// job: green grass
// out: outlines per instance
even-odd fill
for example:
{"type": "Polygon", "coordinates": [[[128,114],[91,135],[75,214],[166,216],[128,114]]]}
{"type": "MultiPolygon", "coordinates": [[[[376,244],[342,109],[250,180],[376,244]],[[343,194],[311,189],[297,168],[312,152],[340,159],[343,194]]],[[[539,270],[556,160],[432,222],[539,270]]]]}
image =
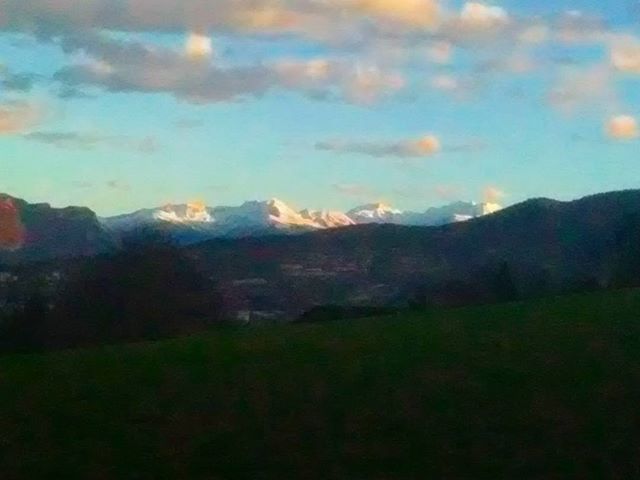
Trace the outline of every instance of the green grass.
{"type": "Polygon", "coordinates": [[[419,314],[378,319],[220,331],[200,336],[147,344],[0,358],[0,478],[221,478],[273,479],[508,478],[637,478],[640,474],[640,291],[624,291],[523,303],[436,312],[426,317],[419,314]]]}

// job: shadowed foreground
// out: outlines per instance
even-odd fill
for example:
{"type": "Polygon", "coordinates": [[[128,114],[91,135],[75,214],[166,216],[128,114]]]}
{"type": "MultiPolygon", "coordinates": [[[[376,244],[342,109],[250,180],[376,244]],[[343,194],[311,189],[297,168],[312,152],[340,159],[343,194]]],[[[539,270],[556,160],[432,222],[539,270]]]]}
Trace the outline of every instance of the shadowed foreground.
{"type": "Polygon", "coordinates": [[[364,479],[445,477],[524,478],[600,477],[625,478],[640,476],[640,291],[621,291],[530,302],[364,320],[216,331],[208,335],[154,343],[49,354],[0,358],[0,470],[2,478],[335,478],[364,479]]]}

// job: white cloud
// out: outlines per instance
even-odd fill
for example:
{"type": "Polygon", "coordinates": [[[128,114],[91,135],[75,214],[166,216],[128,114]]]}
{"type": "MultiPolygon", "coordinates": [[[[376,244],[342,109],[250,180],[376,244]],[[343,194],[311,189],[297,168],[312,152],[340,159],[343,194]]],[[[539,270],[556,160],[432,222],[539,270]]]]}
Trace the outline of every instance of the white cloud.
{"type": "Polygon", "coordinates": [[[280,78],[285,86],[292,88],[298,88],[310,90],[321,88],[325,85],[327,81],[340,75],[341,68],[337,63],[321,58],[303,61],[292,59],[284,59],[275,63],[273,68],[280,78]]]}
{"type": "Polygon", "coordinates": [[[271,71],[264,66],[242,67],[224,69],[211,65],[207,62],[194,62],[179,51],[131,41],[120,41],[101,35],[84,34],[65,38],[61,46],[69,53],[83,53],[87,59],[63,68],[57,72],[54,78],[66,87],[78,88],[84,86],[100,87],[113,92],[168,93],[180,99],[195,103],[204,103],[220,101],[231,101],[262,94],[274,84],[276,79],[271,71]]]}
{"type": "Polygon", "coordinates": [[[616,36],[612,39],[610,49],[610,58],[612,66],[617,70],[621,72],[628,73],[640,74],[640,40],[636,37],[629,35],[623,35],[621,36],[616,36]]]}
{"type": "Polygon", "coordinates": [[[556,84],[552,89],[548,98],[551,106],[567,114],[573,114],[582,109],[589,107],[602,111],[608,112],[617,106],[617,99],[612,72],[608,65],[598,64],[586,68],[580,67],[573,67],[563,70],[556,84]]]}
{"type": "Polygon", "coordinates": [[[499,188],[495,186],[488,186],[484,188],[482,197],[484,203],[498,204],[503,200],[506,195],[504,191],[499,188]]]}
{"type": "Polygon", "coordinates": [[[223,68],[210,62],[196,61],[177,50],[138,42],[119,40],[103,35],[84,34],[65,38],[61,44],[66,52],[75,54],[80,61],[57,72],[54,78],[65,88],[97,87],[114,92],[167,93],[191,103],[207,103],[236,101],[263,95],[267,91],[280,88],[295,91],[316,99],[339,99],[358,104],[369,104],[395,94],[404,87],[404,80],[399,73],[382,70],[377,65],[319,58],[312,60],[283,60],[251,66],[238,66],[223,68]]]}
{"type": "MultiPolygon", "coordinates": [[[[41,38],[60,43],[76,62],[61,69],[55,76],[61,96],[77,96],[102,90],[117,92],[163,93],[191,103],[243,101],[277,90],[292,91],[316,99],[339,100],[366,106],[413,88],[406,78],[467,100],[484,87],[493,88],[499,76],[530,73],[548,65],[536,47],[545,42],[607,41],[606,29],[594,18],[579,12],[569,12],[554,19],[520,16],[488,1],[468,1],[452,11],[445,7],[454,3],[436,0],[100,0],[0,0],[0,28],[34,32],[41,38]],[[310,38],[327,44],[326,58],[302,59],[259,60],[252,65],[206,61],[216,54],[210,35],[274,35],[284,43],[295,37],[310,38]],[[115,32],[172,32],[186,35],[185,44],[172,48],[130,39],[115,32]],[[452,65],[448,69],[437,65],[452,65]]],[[[588,72],[584,82],[564,74],[549,97],[553,105],[567,111],[609,95],[612,89],[609,79],[600,82],[588,72]]],[[[619,38],[611,50],[611,64],[620,71],[640,72],[639,48],[619,38]]]]}
{"type": "Polygon", "coordinates": [[[499,45],[504,45],[508,46],[519,42],[518,36],[527,24],[512,20],[507,11],[501,7],[474,1],[464,3],[460,11],[449,11],[437,32],[437,38],[462,48],[467,48],[475,50],[479,48],[492,48],[499,45]]]}
{"type": "Polygon", "coordinates": [[[431,87],[438,90],[450,92],[454,92],[458,89],[460,85],[458,79],[454,75],[448,74],[438,74],[431,79],[430,83],[431,87]]]}
{"type": "Polygon", "coordinates": [[[330,141],[320,142],[316,144],[316,149],[338,153],[352,153],[376,157],[394,157],[403,158],[432,156],[441,150],[441,143],[438,137],[432,134],[428,134],[420,138],[391,142],[340,141],[330,141]]]}
{"type": "Polygon", "coordinates": [[[526,25],[518,35],[518,39],[523,43],[532,45],[536,45],[544,43],[549,39],[550,35],[550,29],[547,25],[540,23],[537,23],[527,26],[526,25]]]}
{"type": "Polygon", "coordinates": [[[438,0],[334,0],[331,4],[335,7],[337,11],[345,9],[360,14],[413,27],[435,28],[440,22],[441,10],[438,0]]]}
{"type": "Polygon", "coordinates": [[[151,31],[172,32],[193,31],[231,31],[255,34],[273,34],[294,33],[301,36],[332,38],[326,33],[363,27],[371,23],[398,25],[407,28],[434,28],[440,19],[440,6],[438,0],[236,0],[128,0],[124,1],[104,0],[0,0],[0,28],[14,29],[63,30],[80,30],[90,28],[124,31],[151,31]],[[350,25],[341,25],[345,21],[350,25]]]}
{"type": "Polygon", "coordinates": [[[596,44],[605,42],[608,34],[607,29],[600,18],[575,10],[565,12],[556,18],[551,26],[554,39],[562,43],[573,45],[578,44],[596,44]]]}
{"type": "Polygon", "coordinates": [[[606,132],[611,139],[618,140],[630,140],[638,138],[640,134],[638,123],[635,117],[628,115],[618,115],[609,119],[606,126],[606,132]]]}
{"type": "Polygon", "coordinates": [[[211,38],[205,35],[194,33],[190,33],[187,37],[185,44],[185,54],[190,58],[196,60],[204,59],[209,57],[213,54],[213,50],[211,38]]]}
{"type": "Polygon", "coordinates": [[[345,97],[356,103],[367,104],[373,103],[382,97],[400,90],[405,87],[405,81],[401,74],[385,72],[376,66],[368,66],[356,65],[356,69],[347,76],[344,87],[345,93],[345,97]]]}
{"type": "Polygon", "coordinates": [[[427,48],[427,58],[432,62],[438,64],[445,65],[451,63],[453,57],[454,51],[454,47],[450,42],[444,41],[435,42],[427,48]]]}
{"type": "Polygon", "coordinates": [[[35,132],[24,135],[25,139],[36,142],[51,145],[60,148],[86,150],[92,150],[97,148],[106,147],[133,151],[138,153],[149,154],[156,152],[159,148],[159,142],[153,137],[135,138],[123,135],[113,135],[91,132],[57,132],[35,132]]]}
{"type": "Polygon", "coordinates": [[[491,29],[504,26],[509,22],[509,16],[503,8],[496,6],[492,6],[477,2],[467,2],[463,7],[460,16],[461,25],[471,29],[491,29]]]}
{"type": "Polygon", "coordinates": [[[114,92],[166,93],[192,103],[209,103],[240,100],[261,95],[270,90],[278,88],[296,91],[314,98],[342,99],[353,103],[368,104],[395,93],[404,87],[404,81],[398,73],[384,71],[375,65],[367,65],[339,60],[317,59],[308,61],[292,60],[282,60],[269,64],[223,68],[210,62],[194,61],[180,51],[132,41],[122,41],[103,35],[84,34],[65,38],[61,43],[67,53],[82,54],[78,63],[64,68],[56,73],[55,79],[66,88],[78,88],[84,86],[98,87],[114,92]]]}
{"type": "Polygon", "coordinates": [[[450,95],[454,99],[458,101],[467,101],[476,97],[482,88],[486,86],[486,79],[477,72],[460,74],[444,73],[437,74],[430,78],[427,83],[428,87],[450,95]]]}
{"type": "Polygon", "coordinates": [[[0,104],[0,135],[8,135],[22,133],[36,124],[42,117],[42,109],[34,104],[25,102],[6,102],[0,104]]]}
{"type": "Polygon", "coordinates": [[[424,136],[417,140],[407,142],[405,145],[406,152],[411,156],[429,156],[439,152],[441,149],[441,144],[439,138],[434,135],[430,134],[424,136]]]}

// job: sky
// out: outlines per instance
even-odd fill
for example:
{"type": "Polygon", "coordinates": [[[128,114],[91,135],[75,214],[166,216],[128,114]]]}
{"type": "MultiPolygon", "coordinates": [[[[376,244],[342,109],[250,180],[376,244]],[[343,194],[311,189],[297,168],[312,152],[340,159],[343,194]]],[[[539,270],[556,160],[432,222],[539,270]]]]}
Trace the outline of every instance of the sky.
{"type": "Polygon", "coordinates": [[[570,199],[602,191],[640,187],[640,0],[507,0],[488,2],[431,0],[0,0],[0,192],[57,206],[85,205],[106,216],[148,207],[199,200],[215,207],[277,197],[299,208],[347,209],[368,202],[384,201],[402,209],[419,210],[457,200],[514,203],[533,197],[570,199]]]}

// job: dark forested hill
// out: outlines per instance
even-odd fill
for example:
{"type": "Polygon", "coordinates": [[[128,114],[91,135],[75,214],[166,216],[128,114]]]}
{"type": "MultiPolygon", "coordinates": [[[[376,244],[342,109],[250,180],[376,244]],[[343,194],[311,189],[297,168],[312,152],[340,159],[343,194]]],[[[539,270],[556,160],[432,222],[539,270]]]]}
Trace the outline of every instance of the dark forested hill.
{"type": "Polygon", "coordinates": [[[112,236],[101,226],[95,213],[87,208],[81,207],[53,208],[48,204],[33,204],[0,193],[0,261],[11,262],[19,262],[76,256],[86,256],[104,252],[115,247],[115,242],[112,236]]]}
{"type": "Polygon", "coordinates": [[[365,225],[296,236],[249,238],[238,240],[216,240],[192,247],[190,253],[202,267],[225,283],[237,301],[249,308],[258,308],[261,303],[278,310],[299,309],[312,305],[340,302],[350,304],[385,304],[421,292],[443,303],[464,303],[500,299],[505,281],[513,284],[512,293],[526,296],[595,287],[633,284],[640,276],[637,259],[640,242],[640,190],[601,194],[570,202],[562,202],[545,199],[530,200],[485,217],[441,227],[405,227],[393,225],[365,225]]]}

